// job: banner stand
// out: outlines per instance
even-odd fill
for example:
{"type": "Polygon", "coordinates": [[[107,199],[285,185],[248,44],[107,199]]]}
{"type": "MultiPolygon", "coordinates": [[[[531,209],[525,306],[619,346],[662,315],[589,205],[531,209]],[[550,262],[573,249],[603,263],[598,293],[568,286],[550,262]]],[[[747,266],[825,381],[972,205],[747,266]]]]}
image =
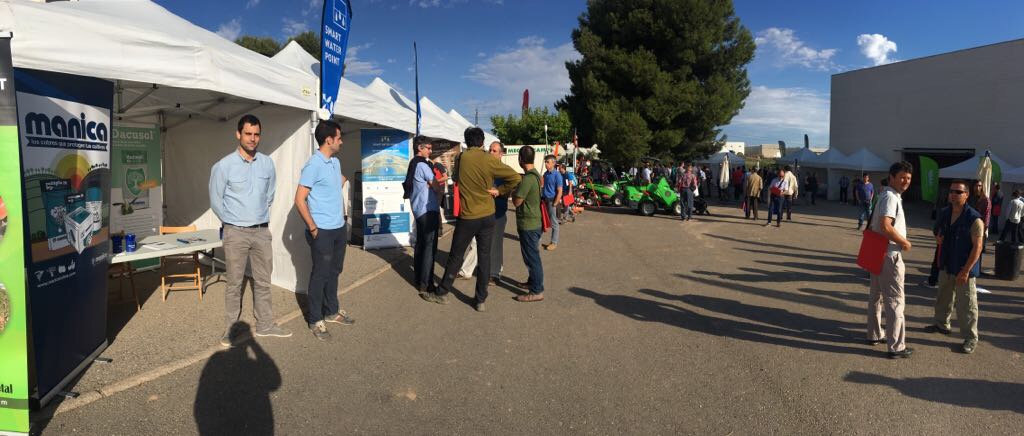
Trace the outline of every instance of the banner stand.
{"type": "Polygon", "coordinates": [[[361,198],[363,217],[364,250],[411,246],[412,211],[404,195],[403,183],[412,154],[411,135],[407,132],[394,129],[361,129],[361,198]]]}
{"type": "Polygon", "coordinates": [[[37,390],[30,399],[30,405],[33,410],[38,410],[46,406],[55,396],[60,395],[69,398],[76,398],[80,394],[76,392],[64,391],[63,389],[72,381],[76,378],[89,366],[95,362],[111,363],[111,360],[102,360],[99,356],[109,345],[108,341],[104,340],[102,344],[98,347],[52,389],[40,397],[40,393],[37,390]]]}

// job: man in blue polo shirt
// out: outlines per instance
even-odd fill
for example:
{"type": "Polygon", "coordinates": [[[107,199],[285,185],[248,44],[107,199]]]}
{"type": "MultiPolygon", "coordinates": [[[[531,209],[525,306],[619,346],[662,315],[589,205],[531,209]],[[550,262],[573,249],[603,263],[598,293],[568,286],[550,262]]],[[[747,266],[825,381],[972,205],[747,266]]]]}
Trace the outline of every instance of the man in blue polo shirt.
{"type": "MultiPolygon", "coordinates": [[[[559,226],[557,216],[557,208],[561,202],[562,194],[563,179],[556,167],[556,159],[554,155],[547,155],[544,162],[546,170],[544,177],[542,191],[542,199],[544,206],[547,210],[552,231],[550,244],[544,246],[546,250],[551,251],[556,250],[559,238],[559,226]]],[[[645,170],[650,171],[646,167],[645,170]]]]}
{"type": "Polygon", "coordinates": [[[315,130],[315,137],[320,149],[310,157],[302,169],[295,197],[295,205],[301,217],[307,226],[306,238],[311,248],[312,266],[307,297],[309,306],[307,322],[314,336],[323,342],[331,337],[324,322],[350,325],[355,323],[339,306],[338,295],[338,278],[342,271],[347,244],[347,232],[345,226],[344,198],[342,189],[345,179],[341,172],[340,160],[332,156],[339,152],[342,143],[340,126],[332,121],[321,121],[315,130]]]}
{"type": "Polygon", "coordinates": [[[208,189],[211,208],[223,224],[223,246],[226,264],[225,315],[227,328],[220,341],[221,345],[231,347],[239,332],[231,330],[240,318],[243,280],[247,262],[251,267],[253,282],[253,307],[256,324],[255,335],[259,337],[289,337],[292,333],[274,323],[270,285],[272,270],[272,246],[269,228],[269,209],[276,192],[276,175],[274,163],[267,155],[257,152],[261,136],[261,123],[257,117],[247,113],[239,120],[236,134],[239,144],[236,150],[216,163],[212,168],[208,189]]]}

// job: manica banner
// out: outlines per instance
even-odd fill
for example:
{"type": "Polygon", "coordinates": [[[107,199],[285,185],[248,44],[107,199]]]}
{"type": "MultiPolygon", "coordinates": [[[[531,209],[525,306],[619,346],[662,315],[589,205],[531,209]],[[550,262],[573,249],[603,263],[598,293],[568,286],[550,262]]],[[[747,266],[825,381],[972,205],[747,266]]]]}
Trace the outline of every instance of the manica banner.
{"type": "Polygon", "coordinates": [[[934,203],[938,200],[939,180],[939,168],[936,161],[926,156],[920,156],[920,166],[922,178],[921,186],[922,192],[922,199],[934,203]]]}
{"type": "Polygon", "coordinates": [[[85,367],[106,344],[107,274],[109,263],[109,229],[111,180],[110,155],[113,84],[109,81],[88,77],[16,68],[14,73],[18,89],[16,93],[23,174],[22,183],[24,196],[25,248],[28,252],[27,278],[32,320],[32,356],[38,399],[44,404],[61,387],[85,367]]]}
{"type": "Polygon", "coordinates": [[[21,177],[16,99],[12,65],[10,37],[0,37],[0,433],[29,433],[29,396],[30,392],[28,364],[27,305],[24,266],[21,177]]]}

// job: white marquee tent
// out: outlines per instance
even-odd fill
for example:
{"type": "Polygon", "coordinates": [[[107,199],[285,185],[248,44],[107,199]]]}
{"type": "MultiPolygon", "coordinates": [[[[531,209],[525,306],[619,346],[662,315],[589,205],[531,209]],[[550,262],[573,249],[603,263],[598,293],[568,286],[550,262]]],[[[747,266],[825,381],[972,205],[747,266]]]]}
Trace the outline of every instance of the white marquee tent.
{"type": "Polygon", "coordinates": [[[1003,170],[1002,177],[1003,182],[1008,183],[1012,183],[1020,185],[1024,185],[1024,167],[1020,167],[1010,170],[1003,170]]]}
{"type": "Polygon", "coordinates": [[[302,225],[292,211],[293,187],[297,184],[300,168],[311,152],[310,119],[318,103],[316,78],[302,70],[286,67],[228,41],[173,14],[149,0],[130,0],[39,3],[25,0],[0,0],[0,31],[13,31],[12,50],[15,67],[99,77],[116,83],[114,125],[160,125],[163,129],[164,167],[162,195],[166,206],[165,225],[196,225],[200,228],[216,228],[221,225],[210,209],[207,187],[211,165],[236,149],[235,122],[243,113],[253,113],[262,120],[263,134],[260,150],[274,159],[278,186],[271,210],[270,228],[273,236],[273,284],[290,290],[303,289],[306,276],[295,273],[309,263],[302,225]]]}
{"type": "Polygon", "coordinates": [[[776,162],[787,164],[792,164],[795,162],[799,162],[802,166],[805,161],[813,160],[818,157],[818,154],[813,152],[808,148],[804,147],[795,152],[786,155],[777,159],[776,162]]]}
{"type": "MultiPolygon", "coordinates": [[[[449,116],[465,128],[477,126],[465,118],[459,113],[454,109],[453,109],[448,112],[449,116]]],[[[484,145],[487,146],[495,141],[500,142],[500,139],[496,136],[485,130],[485,140],[484,145]]]]}
{"type": "MultiPolygon", "coordinates": [[[[983,151],[974,157],[950,167],[940,168],[939,173],[939,178],[952,179],[961,179],[972,180],[977,179],[977,171],[981,158],[985,156],[983,151]]],[[[995,154],[991,154],[992,161],[998,165],[1003,175],[1007,171],[1015,168],[995,154]]]]}
{"type": "Polygon", "coordinates": [[[699,160],[696,162],[703,164],[716,165],[720,165],[727,156],[730,167],[745,166],[745,161],[743,157],[738,155],[731,151],[728,152],[722,152],[716,153],[703,160],[699,160]]]}
{"type": "Polygon", "coordinates": [[[845,161],[836,164],[834,168],[859,171],[874,172],[887,172],[891,164],[865,148],[861,148],[856,152],[846,157],[845,161]]]}
{"type": "MultiPolygon", "coordinates": [[[[442,139],[458,143],[463,142],[463,132],[451,117],[431,103],[435,111],[428,112],[428,108],[422,104],[426,97],[422,97],[421,102],[422,120],[421,134],[430,137],[442,139]]],[[[378,77],[373,80],[365,89],[372,94],[382,99],[411,111],[412,117],[411,131],[415,132],[415,103],[404,96],[378,77]]]]}

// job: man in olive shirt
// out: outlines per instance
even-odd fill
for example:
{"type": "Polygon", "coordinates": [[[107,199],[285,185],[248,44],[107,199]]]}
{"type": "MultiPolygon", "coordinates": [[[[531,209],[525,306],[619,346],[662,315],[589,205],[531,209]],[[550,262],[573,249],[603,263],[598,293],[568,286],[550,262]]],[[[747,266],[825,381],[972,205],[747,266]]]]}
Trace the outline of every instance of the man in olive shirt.
{"type": "Polygon", "coordinates": [[[516,300],[522,302],[532,302],[544,300],[543,270],[539,246],[543,230],[542,228],[540,188],[541,177],[534,167],[535,150],[529,146],[525,146],[520,149],[519,163],[526,173],[513,196],[513,202],[516,207],[516,221],[522,256],[528,271],[528,281],[516,285],[530,293],[517,296],[516,300]]]}
{"type": "Polygon", "coordinates": [[[484,138],[483,130],[477,127],[469,127],[464,134],[468,150],[460,155],[456,162],[453,174],[459,186],[460,198],[460,214],[457,221],[452,243],[441,284],[436,292],[426,292],[419,294],[424,300],[440,304],[447,304],[447,294],[450,292],[457,273],[463,262],[466,249],[473,238],[477,239],[478,273],[476,284],[475,309],[481,312],[485,310],[484,303],[487,297],[488,280],[491,276],[491,266],[490,255],[493,237],[495,208],[494,197],[501,195],[507,195],[517,187],[522,177],[510,167],[502,163],[482,149],[484,138]],[[495,179],[503,180],[501,186],[495,188],[495,179]]]}

